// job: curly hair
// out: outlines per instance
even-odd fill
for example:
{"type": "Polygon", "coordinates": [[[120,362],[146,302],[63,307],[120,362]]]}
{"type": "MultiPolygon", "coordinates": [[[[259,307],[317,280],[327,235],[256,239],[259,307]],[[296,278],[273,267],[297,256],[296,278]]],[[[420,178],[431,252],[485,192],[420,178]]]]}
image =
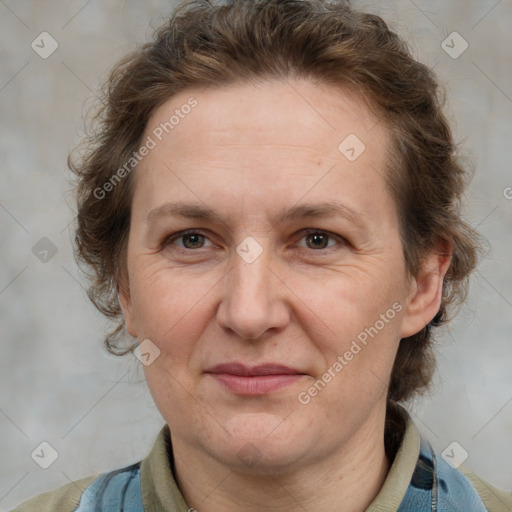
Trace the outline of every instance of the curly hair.
{"type": "Polygon", "coordinates": [[[443,112],[444,94],[433,71],[413,57],[406,43],[378,16],[353,9],[347,2],[323,0],[233,0],[221,2],[191,0],[179,5],[166,23],[156,31],[152,40],[131,53],[113,67],[102,91],[102,103],[93,118],[93,129],[84,140],[85,147],[77,158],[68,157],[68,165],[77,177],[76,192],[78,210],[75,249],[77,261],[89,268],[89,297],[98,309],[116,324],[104,343],[111,353],[121,355],[133,350],[134,346],[120,346],[126,332],[118,297],[126,272],[126,253],[133,188],[133,173],[126,165],[138,151],[147,122],[155,109],[174,95],[187,88],[226,85],[253,80],[300,78],[354,92],[368,104],[388,129],[393,149],[388,159],[387,183],[398,207],[401,238],[407,273],[417,277],[424,257],[442,240],[451,242],[452,260],[444,280],[441,306],[434,319],[418,333],[400,341],[388,389],[388,401],[403,401],[428,388],[435,366],[433,329],[449,321],[450,313],[466,299],[469,276],[477,265],[480,235],[462,219],[461,200],[470,175],[458,154],[446,116],[443,112]]]}

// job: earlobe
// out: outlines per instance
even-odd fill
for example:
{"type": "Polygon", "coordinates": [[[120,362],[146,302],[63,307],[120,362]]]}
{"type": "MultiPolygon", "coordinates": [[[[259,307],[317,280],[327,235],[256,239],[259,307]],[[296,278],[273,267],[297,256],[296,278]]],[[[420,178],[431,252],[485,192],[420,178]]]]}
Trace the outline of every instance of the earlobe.
{"type": "Polygon", "coordinates": [[[137,336],[137,331],[135,325],[131,298],[129,286],[123,282],[118,285],[118,298],[121,308],[124,319],[126,329],[130,335],[136,338],[137,336]]]}
{"type": "Polygon", "coordinates": [[[427,325],[435,316],[439,310],[441,305],[444,278],[450,266],[452,254],[452,249],[451,245],[447,240],[439,244],[437,250],[429,254],[422,264],[419,275],[411,280],[410,292],[406,300],[403,319],[401,327],[400,337],[403,338],[409,337],[417,333],[427,325]]]}

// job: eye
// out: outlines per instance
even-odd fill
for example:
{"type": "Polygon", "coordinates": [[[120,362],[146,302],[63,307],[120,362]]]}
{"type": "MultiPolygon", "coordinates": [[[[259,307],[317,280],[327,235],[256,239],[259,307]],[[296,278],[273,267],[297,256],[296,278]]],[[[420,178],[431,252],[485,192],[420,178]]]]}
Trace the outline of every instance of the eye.
{"type": "Polygon", "coordinates": [[[189,230],[176,233],[167,238],[164,242],[164,247],[171,244],[178,240],[182,242],[182,244],[175,244],[179,247],[183,249],[199,249],[205,247],[205,243],[208,239],[205,235],[198,231],[189,230]]]}
{"type": "MultiPolygon", "coordinates": [[[[165,239],[163,245],[164,247],[173,244],[182,249],[187,250],[201,249],[213,245],[207,236],[200,231],[194,230],[188,230],[175,233],[165,239]]],[[[305,245],[298,244],[301,247],[305,247],[310,249],[319,250],[328,249],[336,245],[345,245],[346,241],[342,237],[323,231],[316,229],[302,230],[304,234],[300,240],[305,240],[305,245]]]]}
{"type": "Polygon", "coordinates": [[[336,245],[336,240],[339,246],[339,244],[343,245],[343,240],[341,237],[332,235],[328,232],[317,230],[312,229],[303,231],[304,235],[301,240],[306,240],[306,247],[313,249],[326,249],[336,245]],[[333,242],[334,243],[329,243],[329,240],[333,242]]]}

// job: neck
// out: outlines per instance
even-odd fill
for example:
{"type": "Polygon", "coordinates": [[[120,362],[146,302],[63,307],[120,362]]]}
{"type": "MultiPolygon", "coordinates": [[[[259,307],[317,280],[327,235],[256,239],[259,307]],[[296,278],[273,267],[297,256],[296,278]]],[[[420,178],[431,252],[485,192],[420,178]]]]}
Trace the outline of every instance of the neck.
{"type": "Polygon", "coordinates": [[[270,467],[256,473],[240,472],[220,462],[197,447],[172,438],[175,474],[178,485],[188,505],[200,512],[254,512],[264,510],[283,512],[301,510],[314,510],[318,512],[326,512],[339,509],[339,504],[343,502],[343,510],[347,512],[360,512],[366,510],[377,494],[385,481],[391,462],[386,453],[384,441],[385,408],[380,411],[357,430],[351,438],[333,449],[330,455],[314,461],[301,460],[296,462],[290,470],[277,472],[270,467]]]}

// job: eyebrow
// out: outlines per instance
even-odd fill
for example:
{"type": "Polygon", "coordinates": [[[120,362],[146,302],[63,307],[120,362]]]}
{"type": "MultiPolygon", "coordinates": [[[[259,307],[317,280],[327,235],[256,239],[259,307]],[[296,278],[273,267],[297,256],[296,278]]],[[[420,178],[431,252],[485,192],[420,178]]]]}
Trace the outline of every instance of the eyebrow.
{"type": "MultiPolygon", "coordinates": [[[[322,218],[339,216],[345,218],[354,224],[364,228],[366,225],[364,213],[349,207],[341,202],[335,201],[330,202],[302,204],[280,210],[276,215],[272,217],[273,224],[280,224],[287,222],[308,218],[322,218]]],[[[172,216],[209,221],[219,220],[225,222],[222,218],[211,209],[201,204],[196,203],[176,202],[169,202],[150,211],[145,219],[147,223],[166,217],[172,216]]]]}

